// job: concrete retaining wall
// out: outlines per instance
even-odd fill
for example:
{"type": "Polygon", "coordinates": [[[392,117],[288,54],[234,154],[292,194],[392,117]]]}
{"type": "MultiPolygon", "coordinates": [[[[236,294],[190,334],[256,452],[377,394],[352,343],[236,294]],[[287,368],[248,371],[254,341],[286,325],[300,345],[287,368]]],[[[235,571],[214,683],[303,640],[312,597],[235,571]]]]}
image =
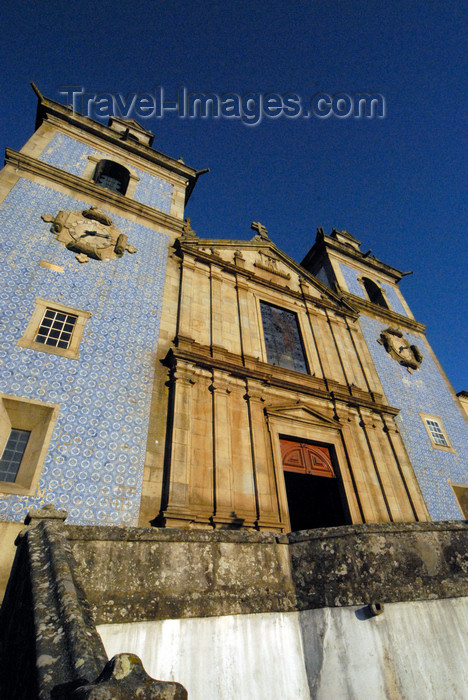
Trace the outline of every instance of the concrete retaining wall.
{"type": "Polygon", "coordinates": [[[355,606],[309,610],[298,613],[276,613],[144,622],[127,624],[100,625],[98,629],[109,657],[125,650],[139,655],[150,675],[166,681],[179,680],[187,689],[190,700],[286,700],[397,700],[454,700],[468,697],[468,598],[387,604],[379,617],[370,617],[365,608],[355,606]]]}

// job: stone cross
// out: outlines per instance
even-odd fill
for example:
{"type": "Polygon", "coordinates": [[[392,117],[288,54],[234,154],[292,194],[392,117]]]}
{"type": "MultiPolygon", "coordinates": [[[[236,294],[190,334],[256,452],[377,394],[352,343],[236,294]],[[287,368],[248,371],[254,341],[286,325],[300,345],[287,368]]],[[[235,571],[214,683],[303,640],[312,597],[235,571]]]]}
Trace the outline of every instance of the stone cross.
{"type": "Polygon", "coordinates": [[[269,240],[268,233],[268,232],[265,226],[259,222],[252,222],[251,227],[251,229],[257,232],[257,233],[260,237],[261,238],[265,240],[269,240]]]}

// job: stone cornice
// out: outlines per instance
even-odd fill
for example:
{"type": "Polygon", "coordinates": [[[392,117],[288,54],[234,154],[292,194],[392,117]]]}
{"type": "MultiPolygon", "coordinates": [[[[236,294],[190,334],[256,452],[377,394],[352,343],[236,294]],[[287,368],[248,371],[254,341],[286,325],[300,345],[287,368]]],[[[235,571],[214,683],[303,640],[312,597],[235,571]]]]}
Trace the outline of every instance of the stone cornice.
{"type": "MultiPolygon", "coordinates": [[[[164,179],[172,185],[177,185],[182,183],[184,187],[187,186],[187,177],[166,168],[143,157],[139,154],[129,153],[127,149],[122,149],[122,142],[114,143],[107,141],[103,143],[101,139],[97,141],[95,136],[89,132],[79,134],[81,142],[85,144],[95,152],[110,155],[111,159],[122,160],[129,169],[133,168],[142,169],[147,173],[156,177],[164,179]]],[[[75,140],[77,136],[77,132],[73,125],[63,121],[53,116],[48,116],[47,123],[55,127],[59,133],[75,140]]],[[[101,159],[98,155],[90,154],[87,159],[97,162],[101,159]]]]}
{"type": "Polygon", "coordinates": [[[395,326],[402,327],[414,331],[425,334],[426,326],[412,318],[397,313],[391,310],[380,307],[360,297],[346,292],[342,292],[343,297],[347,300],[350,305],[366,315],[388,322],[395,326]]]}
{"type": "Polygon", "coordinates": [[[144,144],[126,140],[122,141],[122,134],[111,128],[73,111],[68,107],[47,98],[39,99],[36,121],[36,129],[50,114],[62,121],[70,124],[75,128],[79,128],[120,147],[140,157],[157,164],[189,179],[196,178],[197,170],[144,144]]]}
{"type": "Polygon", "coordinates": [[[119,194],[95,185],[93,181],[86,181],[79,177],[36,159],[8,148],[5,153],[5,164],[33,174],[60,185],[69,187],[85,197],[100,201],[105,205],[111,204],[128,213],[136,215],[158,226],[171,229],[177,234],[182,233],[183,221],[119,194]]]}
{"type": "Polygon", "coordinates": [[[317,237],[316,241],[300,264],[305,265],[313,265],[318,259],[322,253],[327,253],[331,250],[338,252],[347,257],[357,262],[375,270],[383,273],[395,279],[396,282],[400,281],[404,273],[393,267],[381,261],[376,258],[367,256],[363,253],[355,250],[351,247],[337,241],[329,236],[324,235],[323,238],[317,237]]]}
{"type": "Polygon", "coordinates": [[[383,402],[383,396],[372,394],[353,386],[346,386],[332,380],[327,380],[264,363],[254,358],[247,358],[244,365],[239,357],[227,352],[222,356],[213,357],[209,348],[184,339],[178,347],[171,349],[162,363],[174,370],[179,360],[189,362],[208,370],[218,369],[239,378],[254,380],[263,383],[266,387],[281,389],[304,395],[338,402],[354,407],[366,408],[370,410],[395,416],[399,413],[400,409],[390,406],[383,402]]]}

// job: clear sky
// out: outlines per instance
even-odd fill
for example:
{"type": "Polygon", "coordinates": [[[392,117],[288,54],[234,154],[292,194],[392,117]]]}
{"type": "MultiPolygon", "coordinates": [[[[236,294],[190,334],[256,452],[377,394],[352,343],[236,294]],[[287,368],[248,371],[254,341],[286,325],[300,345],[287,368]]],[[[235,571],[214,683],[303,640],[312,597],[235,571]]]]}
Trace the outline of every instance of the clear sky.
{"type": "Polygon", "coordinates": [[[400,286],[416,318],[428,325],[428,338],[456,390],[468,389],[466,365],[467,227],[467,4],[462,0],[445,3],[433,0],[312,0],[306,1],[224,0],[144,2],[122,0],[66,3],[61,0],[18,1],[2,4],[2,67],[0,110],[3,126],[1,144],[18,150],[33,131],[36,99],[28,84],[32,79],[46,96],[64,102],[58,88],[65,85],[83,86],[87,92],[153,92],[155,86],[164,86],[167,99],[175,99],[179,85],[191,92],[297,94],[306,102],[318,93],[380,93],[386,100],[385,118],[265,118],[254,127],[234,118],[182,119],[173,113],[140,122],[155,133],[154,147],[197,168],[211,168],[211,173],[200,178],[186,212],[200,237],[249,239],[251,221],[262,221],[275,243],[299,262],[313,243],[317,226],[347,229],[384,262],[415,274],[404,279],[400,286]]]}

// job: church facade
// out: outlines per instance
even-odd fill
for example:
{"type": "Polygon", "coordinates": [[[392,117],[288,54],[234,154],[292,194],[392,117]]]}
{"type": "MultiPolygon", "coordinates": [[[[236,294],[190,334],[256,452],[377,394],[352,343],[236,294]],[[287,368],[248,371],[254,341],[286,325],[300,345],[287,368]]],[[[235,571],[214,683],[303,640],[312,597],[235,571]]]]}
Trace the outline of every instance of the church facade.
{"type": "Polygon", "coordinates": [[[434,671],[436,657],[418,626],[422,611],[432,622],[447,660],[458,645],[466,592],[466,564],[461,564],[468,512],[468,433],[462,391],[457,398],[425,337],[425,326],[413,317],[397,285],[405,273],[361,250],[359,241],[346,231],[317,232],[316,242],[299,265],[274,244],[274,233],[257,221],[243,240],[215,239],[195,233],[184,210],[202,171],[152,149],[153,135],[134,121],[114,118],[104,127],[38,94],[36,131],[20,152],[6,149],[6,165],[0,176],[1,257],[0,394],[0,584],[5,588],[18,538],[19,549],[3,613],[4,629],[35,630],[44,622],[37,611],[57,607],[57,619],[49,615],[50,641],[40,634],[35,643],[47,658],[77,659],[75,670],[37,671],[41,688],[96,677],[107,653],[122,652],[134,638],[138,654],[149,653],[152,673],[186,683],[190,697],[331,697],[371,689],[372,697],[393,697],[416,681],[423,688],[464,687],[462,666],[451,679],[434,671]],[[56,649],[58,624],[75,617],[82,601],[85,648],[73,640],[56,649]],[[421,641],[425,680],[406,673],[406,656],[421,641]],[[77,600],[63,599],[62,572],[69,570],[77,600]],[[197,668],[212,652],[213,638],[218,640],[215,665],[198,674],[197,668]],[[145,639],[160,638],[171,657],[151,651],[145,639]],[[23,606],[21,581],[30,581],[34,604],[23,606]],[[337,680],[336,665],[346,654],[347,669],[337,680]],[[394,676],[389,681],[387,649],[391,649],[394,676]],[[330,630],[331,647],[325,645],[324,630],[330,630]],[[23,619],[29,608],[40,617],[23,619]],[[369,677],[365,666],[378,658],[369,677]],[[232,657],[242,662],[233,675],[232,657]],[[246,648],[255,656],[255,675],[246,648]],[[375,616],[374,626],[360,624],[375,616]],[[76,671],[85,658],[86,671],[76,671]]]}
{"type": "Polygon", "coordinates": [[[107,128],[39,96],[37,130],[19,154],[8,149],[1,187],[4,322],[2,328],[2,470],[0,516],[4,523],[21,523],[29,509],[52,503],[67,510],[70,523],[248,528],[277,532],[354,523],[401,522],[463,518],[466,489],[466,423],[459,402],[425,339],[424,326],[414,319],[397,285],[403,273],[361,251],[359,242],[346,232],[318,233],[316,242],[300,266],[277,248],[263,225],[254,222],[251,240],[214,240],[195,235],[183,209],[201,172],[151,149],[153,136],[135,122],[112,119],[107,128]]]}

